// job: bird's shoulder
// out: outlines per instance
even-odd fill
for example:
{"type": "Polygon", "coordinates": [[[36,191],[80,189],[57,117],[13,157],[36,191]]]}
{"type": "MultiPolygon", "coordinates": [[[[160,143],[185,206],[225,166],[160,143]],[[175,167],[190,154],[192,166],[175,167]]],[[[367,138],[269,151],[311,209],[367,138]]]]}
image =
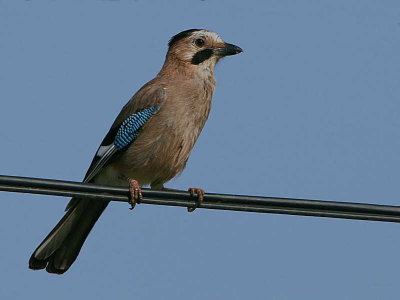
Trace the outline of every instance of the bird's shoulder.
{"type": "Polygon", "coordinates": [[[162,105],[166,98],[166,85],[154,79],[147,83],[135,93],[122,109],[121,111],[115,120],[112,127],[118,126],[127,118],[131,115],[136,113],[146,108],[162,105]]]}
{"type": "Polygon", "coordinates": [[[113,123],[109,131],[105,137],[101,145],[106,145],[112,143],[121,124],[131,116],[147,108],[158,106],[161,107],[166,98],[165,84],[154,79],[147,83],[137,91],[125,105],[120,112],[113,123]]]}
{"type": "Polygon", "coordinates": [[[135,138],[138,129],[146,122],[150,119],[152,115],[156,113],[162,105],[165,100],[165,87],[163,83],[157,82],[157,80],[152,80],[146,84],[131,98],[118,115],[99,147],[94,157],[85,177],[85,181],[90,181],[99,171],[104,165],[117,157],[125,147],[118,147],[122,145],[124,146],[129,145],[135,138]],[[119,141],[124,143],[115,143],[119,141]]]}

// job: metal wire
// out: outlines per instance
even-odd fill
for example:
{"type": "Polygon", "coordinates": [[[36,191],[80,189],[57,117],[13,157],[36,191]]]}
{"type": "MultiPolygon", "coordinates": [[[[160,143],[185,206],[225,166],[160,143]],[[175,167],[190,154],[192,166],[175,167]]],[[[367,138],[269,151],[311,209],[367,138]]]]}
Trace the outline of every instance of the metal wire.
{"type": "MultiPolygon", "coordinates": [[[[203,204],[198,208],[253,212],[309,216],[389,222],[400,222],[400,206],[395,206],[342,202],[300,199],[220,194],[207,193],[204,198],[203,204]]],[[[129,198],[129,192],[128,188],[76,182],[0,175],[0,191],[51,195],[71,197],[82,197],[101,200],[128,202],[129,198]]],[[[145,204],[166,205],[170,206],[193,207],[196,205],[195,199],[187,191],[169,190],[161,190],[143,189],[143,199],[141,203],[145,204]]]]}

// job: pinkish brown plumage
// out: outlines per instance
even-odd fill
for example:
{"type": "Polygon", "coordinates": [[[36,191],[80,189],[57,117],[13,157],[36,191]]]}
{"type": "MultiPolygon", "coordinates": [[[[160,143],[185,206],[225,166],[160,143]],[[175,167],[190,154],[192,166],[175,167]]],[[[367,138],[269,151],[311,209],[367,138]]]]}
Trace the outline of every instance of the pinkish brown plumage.
{"type": "MultiPolygon", "coordinates": [[[[209,115],[212,95],[215,87],[214,66],[222,56],[238,54],[242,51],[239,47],[225,43],[215,32],[194,29],[179,33],[170,40],[165,62],[158,75],[139,90],[124,107],[116,119],[96,154],[85,178],[85,182],[92,182],[111,185],[127,186],[130,179],[133,198],[139,198],[141,185],[149,185],[153,188],[162,189],[165,183],[182,172],[197,139],[209,115]]],[[[75,260],[88,234],[108,203],[84,199],[73,198],[68,205],[66,214],[33,253],[28,264],[31,269],[41,269],[46,268],[47,272],[62,274],[70,267],[75,260]]],[[[200,189],[191,189],[191,193],[196,192],[201,193],[200,189]]]]}

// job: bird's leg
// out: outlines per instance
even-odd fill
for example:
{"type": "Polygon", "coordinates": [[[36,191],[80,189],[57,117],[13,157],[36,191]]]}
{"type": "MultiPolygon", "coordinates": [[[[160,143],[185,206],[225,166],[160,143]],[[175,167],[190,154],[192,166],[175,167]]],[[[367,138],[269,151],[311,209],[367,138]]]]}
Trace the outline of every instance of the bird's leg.
{"type": "Polygon", "coordinates": [[[203,189],[198,188],[194,188],[192,187],[188,189],[188,191],[192,197],[196,196],[197,195],[196,203],[195,206],[187,208],[188,212],[192,212],[198,207],[201,205],[204,199],[204,197],[205,193],[203,189]]]}
{"type": "Polygon", "coordinates": [[[139,202],[143,199],[141,186],[137,180],[128,178],[129,185],[130,197],[128,202],[131,206],[130,210],[134,209],[135,205],[141,203],[139,202]]]}
{"type": "MultiPolygon", "coordinates": [[[[201,205],[204,199],[205,192],[203,189],[197,188],[192,188],[192,187],[188,189],[188,191],[192,197],[195,197],[197,194],[197,197],[195,205],[193,207],[189,207],[187,208],[188,212],[193,212],[195,209],[201,205]]],[[[151,188],[157,189],[170,190],[175,191],[179,191],[179,190],[168,188],[167,188],[162,185],[151,185],[151,188]]]]}

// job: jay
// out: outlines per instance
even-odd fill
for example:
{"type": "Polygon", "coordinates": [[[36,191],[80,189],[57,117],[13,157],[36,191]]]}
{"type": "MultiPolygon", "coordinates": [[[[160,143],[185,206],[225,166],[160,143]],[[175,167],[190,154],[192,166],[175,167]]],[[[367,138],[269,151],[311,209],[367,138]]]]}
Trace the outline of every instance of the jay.
{"type": "MultiPolygon", "coordinates": [[[[164,64],[156,77],[141,88],[122,109],[99,147],[85,176],[84,182],[110,185],[129,186],[132,207],[142,199],[141,186],[149,185],[154,189],[164,189],[164,184],[182,172],[197,139],[209,115],[212,96],[215,87],[214,68],[221,57],[239,54],[243,50],[237,46],[224,42],[215,32],[199,29],[191,29],[179,33],[170,39],[164,64]]],[[[99,201],[81,198],[72,198],[67,206],[65,215],[36,249],[29,260],[29,268],[36,270],[43,269],[50,273],[62,274],[68,270],[77,257],[83,244],[94,225],[108,204],[108,201],[99,201]]],[[[203,198],[204,190],[190,187],[189,192],[197,197],[198,205],[203,198]]]]}

